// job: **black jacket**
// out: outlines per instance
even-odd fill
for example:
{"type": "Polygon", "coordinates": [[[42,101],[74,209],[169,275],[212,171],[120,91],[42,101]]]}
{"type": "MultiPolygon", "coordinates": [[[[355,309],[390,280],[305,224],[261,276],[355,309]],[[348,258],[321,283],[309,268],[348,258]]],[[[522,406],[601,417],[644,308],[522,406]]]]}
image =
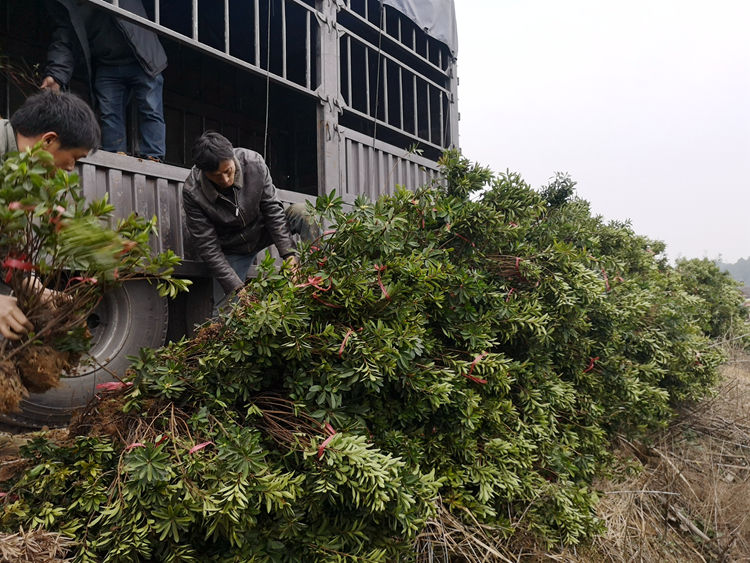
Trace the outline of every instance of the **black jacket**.
{"type": "MultiPolygon", "coordinates": [[[[54,23],[52,40],[48,48],[45,76],[50,76],[62,86],[68,86],[75,66],[75,53],[80,53],[85,62],[89,81],[92,81],[93,75],[92,71],[96,61],[92,61],[88,38],[83,20],[78,9],[79,0],[46,0],[46,5],[54,23]]],[[[156,34],[152,31],[116,17],[115,21],[133,51],[134,55],[146,74],[154,78],[168,66],[166,54],[156,34]]],[[[120,0],[119,6],[139,16],[147,16],[141,0],[120,0]]]]}
{"type": "Polygon", "coordinates": [[[234,148],[236,170],[234,186],[220,193],[198,168],[194,166],[184,184],[183,201],[187,228],[198,252],[226,293],[240,289],[244,284],[228,263],[225,254],[253,254],[272,243],[276,245],[279,254],[283,257],[296,253],[296,245],[289,230],[283,206],[278,198],[268,169],[262,157],[256,152],[241,148],[234,148]]]}

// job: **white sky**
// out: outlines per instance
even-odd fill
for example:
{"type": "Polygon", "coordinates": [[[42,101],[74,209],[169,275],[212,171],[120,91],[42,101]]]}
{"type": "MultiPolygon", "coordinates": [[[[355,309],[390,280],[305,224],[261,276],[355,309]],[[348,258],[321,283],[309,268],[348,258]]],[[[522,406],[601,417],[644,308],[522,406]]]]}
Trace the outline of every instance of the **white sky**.
{"type": "Polygon", "coordinates": [[[568,172],[577,183],[577,194],[591,203],[593,211],[609,219],[631,220],[637,233],[665,241],[669,257],[722,257],[726,263],[750,256],[750,0],[566,0],[456,0],[459,43],[458,51],[460,143],[464,155],[497,171],[518,171],[535,189],[545,184],[556,171],[568,172]]]}

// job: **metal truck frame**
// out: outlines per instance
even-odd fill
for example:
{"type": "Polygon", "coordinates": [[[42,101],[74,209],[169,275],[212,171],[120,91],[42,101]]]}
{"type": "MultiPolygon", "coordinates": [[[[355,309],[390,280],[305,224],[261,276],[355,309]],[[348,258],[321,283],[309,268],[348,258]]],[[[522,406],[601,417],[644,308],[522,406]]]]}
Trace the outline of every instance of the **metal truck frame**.
{"type": "MultiPolygon", "coordinates": [[[[150,18],[143,18],[121,8],[117,0],[82,0],[158,33],[168,53],[170,66],[165,73],[165,118],[167,125],[167,165],[99,151],[79,162],[78,170],[86,197],[97,198],[107,195],[120,216],[135,212],[158,219],[158,236],[153,239],[154,250],[172,249],[184,259],[179,274],[194,280],[190,293],[167,303],[145,282],[133,283],[106,296],[88,322],[94,337],[90,363],[64,379],[60,388],[24,400],[23,412],[13,418],[13,422],[30,426],[65,424],[72,410],[84,406],[94,394],[96,385],[124,372],[130,357],[142,347],[158,347],[167,340],[191,333],[193,325],[207,317],[211,309],[211,279],[193,250],[184,225],[181,193],[188,170],[189,145],[205,129],[219,130],[236,145],[254,149],[265,156],[283,202],[303,201],[335,190],[347,203],[362,195],[374,199],[400,184],[413,189],[436,177],[439,154],[458,144],[456,55],[447,44],[432,37],[406,16],[381,0],[143,0],[150,18]]],[[[0,55],[32,64],[43,64],[50,31],[41,0],[6,0],[0,10],[0,55]]],[[[8,116],[24,97],[7,77],[0,77],[0,111],[8,116]]],[[[136,119],[130,114],[130,152],[136,153],[136,119]]],[[[72,84],[72,89],[86,97],[89,85],[79,77],[72,84]]]]}

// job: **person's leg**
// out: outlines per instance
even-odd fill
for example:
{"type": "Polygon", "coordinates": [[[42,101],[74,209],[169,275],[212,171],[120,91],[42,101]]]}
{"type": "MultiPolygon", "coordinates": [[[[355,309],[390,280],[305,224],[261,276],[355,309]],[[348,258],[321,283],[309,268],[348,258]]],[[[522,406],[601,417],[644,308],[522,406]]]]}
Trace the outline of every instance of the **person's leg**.
{"type": "Polygon", "coordinates": [[[101,148],[106,151],[113,152],[125,152],[127,146],[126,123],[126,108],[128,92],[127,81],[123,75],[120,67],[103,65],[96,68],[94,84],[94,92],[101,119],[101,148]]]}
{"type": "Polygon", "coordinates": [[[285,209],[287,223],[292,234],[298,234],[303,241],[312,242],[320,236],[320,228],[315,222],[313,218],[308,212],[307,207],[305,203],[294,203],[285,209]]]}
{"type": "Polygon", "coordinates": [[[137,105],[139,125],[139,156],[148,157],[160,160],[164,160],[166,137],[163,110],[163,78],[161,74],[153,78],[144,73],[139,66],[138,71],[134,73],[132,82],[134,98],[137,105]]]}
{"type": "MultiPolygon", "coordinates": [[[[226,257],[230,265],[237,274],[243,281],[246,280],[249,269],[255,257],[255,254],[247,254],[237,255],[227,254],[226,257]]],[[[214,304],[212,316],[217,316],[219,311],[224,308],[227,302],[225,293],[221,285],[214,279],[213,282],[213,300],[214,304]]]]}

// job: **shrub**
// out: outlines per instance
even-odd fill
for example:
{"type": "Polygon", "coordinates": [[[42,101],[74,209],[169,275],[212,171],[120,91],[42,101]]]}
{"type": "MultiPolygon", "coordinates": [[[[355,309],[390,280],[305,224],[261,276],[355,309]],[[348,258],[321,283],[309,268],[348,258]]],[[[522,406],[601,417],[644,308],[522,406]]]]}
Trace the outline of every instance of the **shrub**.
{"type": "Polygon", "coordinates": [[[703,302],[689,292],[659,253],[664,246],[635,234],[628,224],[605,223],[569,192],[547,201],[513,173],[495,175],[452,152],[444,157],[446,184],[405,191],[372,202],[361,199],[346,213],[335,194],[318,198],[315,211],[330,227],[313,245],[305,246],[299,272],[276,271],[270,257],[222,321],[206,325],[195,339],[173,343],[159,351],[144,350],[132,367],[132,387],[95,407],[76,429],[83,434],[73,446],[56,446],[39,439],[26,448],[32,468],[13,483],[5,502],[4,527],[39,525],[79,538],[78,560],[131,561],[147,558],[162,560],[393,560],[409,552],[411,544],[441,503],[456,516],[495,526],[509,536],[525,529],[550,542],[578,543],[600,530],[591,480],[608,460],[608,443],[618,432],[637,435],[667,423],[673,401],[695,398],[710,390],[721,356],[702,328],[703,302]]]}

